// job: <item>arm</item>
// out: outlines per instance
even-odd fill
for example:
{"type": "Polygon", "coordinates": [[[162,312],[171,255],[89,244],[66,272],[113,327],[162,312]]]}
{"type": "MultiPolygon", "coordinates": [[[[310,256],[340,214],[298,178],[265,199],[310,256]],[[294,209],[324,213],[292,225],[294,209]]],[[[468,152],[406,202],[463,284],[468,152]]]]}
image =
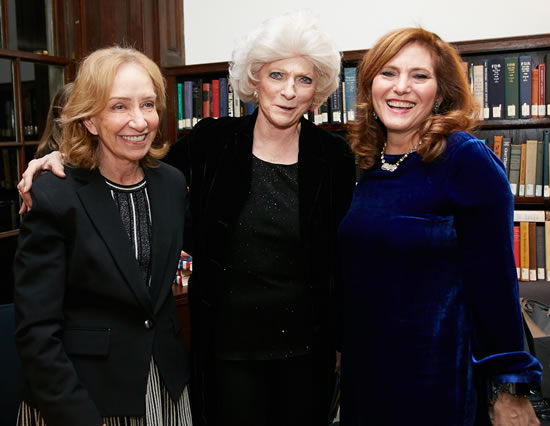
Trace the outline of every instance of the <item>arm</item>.
{"type": "Polygon", "coordinates": [[[48,424],[76,424],[90,426],[97,426],[103,423],[102,419],[87,391],[82,385],[71,361],[66,354],[62,343],[64,316],[64,299],[66,288],[66,272],[69,255],[66,250],[67,226],[69,220],[64,214],[63,200],[71,196],[59,190],[60,182],[52,176],[40,177],[41,182],[33,189],[34,208],[25,218],[22,224],[14,266],[15,284],[14,298],[16,311],[16,345],[22,364],[26,380],[30,386],[35,401],[48,424]]]}
{"type": "MultiPolygon", "coordinates": [[[[524,350],[523,344],[524,340],[513,249],[513,198],[501,162],[480,142],[466,142],[457,149],[450,171],[449,190],[454,199],[456,210],[455,221],[468,308],[472,314],[473,327],[472,350],[476,371],[488,380],[497,383],[525,383],[535,387],[539,386],[541,366],[539,362],[524,350]]],[[[494,406],[495,418],[499,425],[519,425],[538,424],[533,410],[527,399],[506,394],[498,399],[494,406]],[[527,420],[514,423],[516,416],[527,420]]]]}
{"type": "Polygon", "coordinates": [[[22,204],[18,214],[23,214],[26,212],[31,210],[32,205],[32,201],[30,193],[30,190],[32,186],[32,182],[36,174],[44,170],[51,170],[56,176],[64,178],[65,174],[63,168],[63,160],[62,155],[57,151],[55,151],[41,158],[37,159],[31,160],[20,181],[17,186],[19,194],[22,199],[22,204]]]}

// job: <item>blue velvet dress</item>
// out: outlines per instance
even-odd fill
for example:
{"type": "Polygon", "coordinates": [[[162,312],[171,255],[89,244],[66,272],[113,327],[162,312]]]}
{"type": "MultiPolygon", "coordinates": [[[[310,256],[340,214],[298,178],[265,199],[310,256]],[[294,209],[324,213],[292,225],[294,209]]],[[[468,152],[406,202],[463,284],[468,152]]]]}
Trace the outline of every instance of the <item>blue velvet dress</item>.
{"type": "MultiPolygon", "coordinates": [[[[350,209],[339,228],[344,284],[344,334],[342,368],[342,426],[419,424],[425,426],[474,425],[487,421],[486,407],[478,408],[478,401],[486,403],[486,381],[539,383],[541,364],[524,350],[516,271],[513,254],[513,199],[502,163],[484,143],[461,131],[448,136],[446,152],[436,163],[424,163],[416,153],[410,154],[395,172],[382,171],[379,162],[360,177],[350,209]]],[[[386,155],[387,162],[394,163],[402,156],[386,155]]]]}

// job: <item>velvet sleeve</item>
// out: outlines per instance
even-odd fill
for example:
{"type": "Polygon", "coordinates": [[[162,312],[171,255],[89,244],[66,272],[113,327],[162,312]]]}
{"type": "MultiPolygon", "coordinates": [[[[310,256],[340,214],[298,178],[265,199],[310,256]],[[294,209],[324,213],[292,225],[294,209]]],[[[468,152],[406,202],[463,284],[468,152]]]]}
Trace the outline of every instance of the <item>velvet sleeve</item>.
{"type": "Polygon", "coordinates": [[[68,218],[63,212],[68,210],[63,206],[64,192],[59,190],[60,185],[68,189],[69,183],[48,173],[36,180],[32,188],[33,208],[26,216],[21,226],[14,266],[15,284],[14,298],[16,315],[16,346],[23,366],[25,378],[29,384],[34,402],[48,424],[57,425],[69,425],[98,426],[103,423],[101,416],[86,390],[82,385],[73,366],[64,349],[62,341],[64,316],[63,312],[64,296],[66,285],[66,263],[69,256],[66,250],[68,218]]]}
{"type": "Polygon", "coordinates": [[[517,276],[513,251],[513,197],[502,163],[484,143],[472,137],[460,143],[451,154],[448,189],[455,204],[455,223],[467,302],[473,324],[474,334],[472,344],[473,363],[485,377],[496,382],[515,382],[539,384],[541,376],[541,365],[534,357],[524,351],[524,338],[519,300],[517,276]]]}

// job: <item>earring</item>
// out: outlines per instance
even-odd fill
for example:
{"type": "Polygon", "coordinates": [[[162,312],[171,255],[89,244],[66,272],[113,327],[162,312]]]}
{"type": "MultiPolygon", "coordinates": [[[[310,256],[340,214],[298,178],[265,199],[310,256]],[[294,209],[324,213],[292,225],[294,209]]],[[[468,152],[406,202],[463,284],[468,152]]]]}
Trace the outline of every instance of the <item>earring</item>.
{"type": "Polygon", "coordinates": [[[432,110],[433,114],[438,114],[440,105],[439,104],[436,100],[433,105],[432,110]]]}
{"type": "Polygon", "coordinates": [[[378,118],[377,114],[375,110],[372,111],[372,116],[374,120],[378,120],[378,118]]]}
{"type": "Polygon", "coordinates": [[[253,94],[254,98],[258,98],[258,95],[257,90],[254,90],[253,94]]]}

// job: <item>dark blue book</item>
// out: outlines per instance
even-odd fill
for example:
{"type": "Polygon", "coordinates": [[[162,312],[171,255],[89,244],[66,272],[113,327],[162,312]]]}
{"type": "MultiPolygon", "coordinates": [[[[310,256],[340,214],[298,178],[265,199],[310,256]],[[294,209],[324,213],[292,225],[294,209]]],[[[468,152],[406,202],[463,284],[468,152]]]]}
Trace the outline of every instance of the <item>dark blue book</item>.
{"type": "Polygon", "coordinates": [[[183,112],[183,125],[185,129],[192,129],[193,109],[193,82],[189,80],[184,81],[183,100],[184,111],[183,112]]]}
{"type": "Polygon", "coordinates": [[[346,112],[345,110],[346,117],[346,121],[351,120],[355,120],[355,102],[357,94],[357,67],[344,67],[345,98],[346,112]]]}
{"type": "Polygon", "coordinates": [[[228,116],[228,81],[227,77],[220,77],[219,80],[219,116],[224,117],[228,116]]]}
{"type": "Polygon", "coordinates": [[[490,58],[488,61],[488,100],[490,112],[490,119],[503,119],[504,117],[505,94],[504,65],[504,58],[490,58]]]}
{"type": "Polygon", "coordinates": [[[531,56],[524,55],[526,56],[520,56],[519,61],[519,100],[520,118],[531,118],[532,90],[531,86],[532,66],[532,60],[531,56]]]}
{"type": "Polygon", "coordinates": [[[329,119],[330,123],[337,124],[343,123],[342,110],[342,86],[343,85],[339,84],[336,90],[331,94],[330,99],[330,115],[329,119]]]}

